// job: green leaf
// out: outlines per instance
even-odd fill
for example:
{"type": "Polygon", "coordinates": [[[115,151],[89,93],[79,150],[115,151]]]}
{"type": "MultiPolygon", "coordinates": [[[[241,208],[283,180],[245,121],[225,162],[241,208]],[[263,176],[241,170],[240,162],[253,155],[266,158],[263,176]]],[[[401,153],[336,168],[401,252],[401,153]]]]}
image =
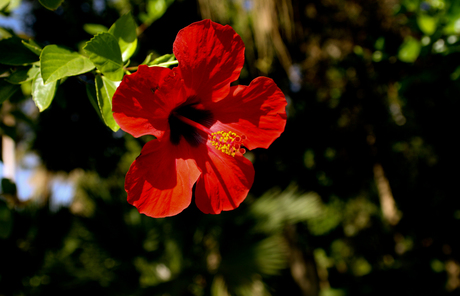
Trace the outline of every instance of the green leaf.
{"type": "Polygon", "coordinates": [[[0,80],[0,104],[7,100],[14,95],[15,92],[20,89],[20,86],[18,85],[14,85],[9,83],[4,80],[0,80]]]}
{"type": "Polygon", "coordinates": [[[105,122],[102,117],[101,111],[99,108],[97,100],[97,94],[94,85],[88,84],[86,84],[86,92],[91,104],[96,111],[101,120],[105,122]]]}
{"type": "Polygon", "coordinates": [[[102,32],[107,32],[108,30],[109,29],[105,26],[100,24],[86,23],[88,24],[84,24],[83,27],[84,31],[92,35],[96,35],[102,32]]]}
{"type": "Polygon", "coordinates": [[[155,59],[151,62],[148,62],[149,67],[150,66],[157,65],[159,64],[168,62],[176,60],[174,54],[166,54],[164,55],[159,57],[155,59]]]}
{"type": "Polygon", "coordinates": [[[420,53],[421,47],[420,41],[417,40],[412,37],[408,37],[399,48],[398,57],[401,61],[409,63],[414,62],[418,57],[420,53]]]}
{"type": "MultiPolygon", "coordinates": [[[[4,11],[5,12],[10,13],[14,10],[20,5],[22,0],[10,0],[8,1],[1,1],[3,2],[3,6],[4,7],[0,8],[0,11],[4,11]]],[[[0,6],[2,6],[1,3],[0,6]]]]}
{"type": "Polygon", "coordinates": [[[92,70],[95,66],[89,59],[77,53],[55,45],[49,45],[44,48],[40,56],[41,74],[45,83],[53,82],[65,77],[78,75],[92,70]]]}
{"type": "Polygon", "coordinates": [[[38,61],[38,57],[34,54],[27,48],[21,43],[21,39],[16,37],[11,37],[11,38],[0,40],[0,63],[8,65],[24,65],[33,63],[38,61]]]}
{"type": "Polygon", "coordinates": [[[1,27],[0,28],[0,38],[3,39],[11,38],[13,36],[12,31],[11,29],[5,29],[1,27]]]}
{"type": "Polygon", "coordinates": [[[113,81],[121,81],[123,76],[123,62],[121,53],[119,45],[117,40],[112,34],[108,33],[100,33],[93,38],[86,44],[84,48],[88,54],[92,62],[96,65],[97,69],[101,71],[105,76],[113,81]]]}
{"type": "Polygon", "coordinates": [[[455,70],[450,76],[451,80],[457,80],[460,76],[460,66],[458,66],[455,70]]]}
{"type": "Polygon", "coordinates": [[[175,58],[174,54],[167,54],[157,58],[150,62],[151,56],[150,54],[143,63],[144,64],[145,63],[149,66],[170,67],[168,66],[176,65],[179,63],[178,62],[175,58]]]}
{"type": "Polygon", "coordinates": [[[431,16],[424,14],[420,14],[417,18],[417,23],[421,31],[426,35],[431,35],[436,31],[437,25],[437,19],[431,16]]]}
{"type": "Polygon", "coordinates": [[[50,10],[56,10],[61,4],[64,0],[39,0],[40,3],[46,8],[50,10]]]}
{"type": "Polygon", "coordinates": [[[142,65],[148,65],[146,64],[150,63],[151,60],[153,56],[153,53],[151,53],[153,52],[149,53],[141,64],[142,65]]]}
{"type": "Polygon", "coordinates": [[[58,82],[56,81],[51,82],[44,84],[40,71],[35,78],[32,85],[32,97],[37,107],[39,108],[40,112],[42,112],[48,108],[54,98],[57,87],[58,82]]]}
{"type": "Polygon", "coordinates": [[[96,75],[96,80],[95,78],[96,85],[96,89],[98,104],[101,113],[104,121],[107,126],[115,132],[118,131],[119,127],[117,123],[115,122],[112,111],[112,98],[114,93],[117,88],[113,81],[110,80],[105,77],[101,77],[100,75],[96,75]]]}
{"type": "Polygon", "coordinates": [[[17,69],[8,77],[5,80],[13,84],[21,84],[31,80],[34,79],[38,72],[39,72],[40,68],[36,66],[32,66],[30,67],[21,67],[17,69]]]}
{"type": "Polygon", "coordinates": [[[1,11],[8,6],[10,1],[8,0],[0,0],[0,11],[1,11]]]}
{"type": "Polygon", "coordinates": [[[148,13],[140,13],[139,16],[140,20],[148,26],[149,25],[162,16],[166,11],[169,5],[175,1],[173,0],[148,0],[147,4],[146,5],[146,12],[148,13]]]}
{"type": "Polygon", "coordinates": [[[443,29],[443,33],[446,35],[455,35],[460,33],[460,16],[456,18],[452,18],[446,25],[443,29]]]}
{"type": "Polygon", "coordinates": [[[419,6],[420,5],[419,0],[403,0],[402,3],[406,8],[408,11],[412,12],[416,10],[419,6]]]}
{"type": "Polygon", "coordinates": [[[108,32],[112,34],[118,41],[121,50],[122,56],[122,60],[125,61],[129,59],[134,53],[137,47],[137,26],[134,19],[130,13],[124,15],[115,22],[111,27],[108,32]]]}
{"type": "Polygon", "coordinates": [[[30,41],[21,40],[22,44],[26,47],[31,51],[37,55],[40,56],[41,52],[42,52],[42,48],[35,42],[31,39],[28,40],[30,41]]]}
{"type": "Polygon", "coordinates": [[[375,45],[375,49],[381,51],[383,50],[385,44],[385,40],[384,37],[380,37],[376,40],[375,45]]]}

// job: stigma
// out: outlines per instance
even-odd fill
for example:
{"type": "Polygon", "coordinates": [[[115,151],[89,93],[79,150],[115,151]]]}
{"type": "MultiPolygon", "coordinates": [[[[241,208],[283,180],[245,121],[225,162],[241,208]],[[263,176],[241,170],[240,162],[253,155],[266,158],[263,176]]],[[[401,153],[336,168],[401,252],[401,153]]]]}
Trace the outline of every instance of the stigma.
{"type": "Polygon", "coordinates": [[[246,136],[244,135],[241,136],[231,131],[227,132],[222,131],[219,131],[211,133],[211,143],[214,148],[224,153],[233,157],[235,156],[237,152],[243,154],[247,151],[241,147],[242,141],[246,139],[246,136]]]}

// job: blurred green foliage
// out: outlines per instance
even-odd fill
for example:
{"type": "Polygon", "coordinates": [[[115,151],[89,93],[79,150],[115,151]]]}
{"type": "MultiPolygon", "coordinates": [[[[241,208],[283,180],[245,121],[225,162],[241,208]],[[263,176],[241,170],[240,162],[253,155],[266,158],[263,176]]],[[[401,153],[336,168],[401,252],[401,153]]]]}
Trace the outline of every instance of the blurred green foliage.
{"type": "MultiPolygon", "coordinates": [[[[35,171],[33,199],[20,201],[15,182],[3,178],[0,205],[0,295],[80,295],[86,293],[106,295],[310,295],[332,296],[361,295],[457,295],[460,291],[460,244],[456,231],[460,226],[460,200],[457,193],[459,154],[453,140],[457,134],[460,85],[460,2],[443,0],[403,0],[399,1],[333,0],[294,1],[284,0],[237,0],[231,1],[191,0],[39,1],[56,6],[53,12],[36,2],[23,1],[31,9],[23,19],[33,36],[0,28],[0,134],[15,140],[18,159],[34,152],[41,160],[35,171]],[[130,65],[171,63],[172,42],[180,29],[203,18],[230,24],[241,36],[246,46],[246,62],[238,84],[247,84],[256,76],[265,75],[274,79],[288,99],[288,122],[285,133],[267,150],[259,149],[246,154],[255,165],[256,179],[250,195],[238,209],[218,215],[204,215],[193,205],[175,217],[154,219],[141,215],[127,203],[123,177],[149,137],[137,139],[120,131],[115,133],[104,125],[97,98],[103,96],[102,87],[95,90],[93,74],[74,76],[60,81],[52,104],[41,114],[31,102],[33,67],[16,65],[5,55],[18,48],[16,57],[35,63],[44,45],[57,44],[77,53],[93,35],[109,31],[120,42],[116,31],[125,28],[111,27],[120,17],[133,28],[128,11],[138,27],[137,39],[124,40],[123,62],[130,56],[130,65]],[[72,205],[57,208],[51,206],[61,193],[51,191],[49,183],[58,176],[64,176],[76,184],[72,205]]],[[[0,10],[5,17],[13,16],[21,1],[1,1],[0,10]]],[[[106,81],[98,76],[100,87],[106,81]]]]}

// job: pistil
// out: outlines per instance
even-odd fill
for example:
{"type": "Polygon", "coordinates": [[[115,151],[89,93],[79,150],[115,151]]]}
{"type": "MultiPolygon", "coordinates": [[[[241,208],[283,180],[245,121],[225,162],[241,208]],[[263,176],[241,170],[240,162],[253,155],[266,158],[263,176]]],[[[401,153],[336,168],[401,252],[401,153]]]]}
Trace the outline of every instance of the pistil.
{"type": "Polygon", "coordinates": [[[174,111],[173,116],[174,116],[181,121],[207,134],[210,140],[213,147],[218,150],[224,153],[233,157],[235,156],[237,152],[243,154],[247,151],[242,147],[242,142],[246,139],[246,135],[239,135],[234,132],[230,131],[226,132],[222,131],[213,132],[209,129],[202,125],[188,118],[181,115],[174,111]]]}

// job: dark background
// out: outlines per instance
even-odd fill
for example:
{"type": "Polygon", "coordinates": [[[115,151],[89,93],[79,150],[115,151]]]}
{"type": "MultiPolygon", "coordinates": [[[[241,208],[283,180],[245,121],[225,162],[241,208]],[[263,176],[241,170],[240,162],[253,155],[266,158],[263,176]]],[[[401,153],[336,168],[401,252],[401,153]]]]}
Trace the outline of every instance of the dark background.
{"type": "Polygon", "coordinates": [[[0,295],[227,295],[319,295],[324,296],[367,295],[458,295],[460,290],[460,201],[458,191],[459,177],[458,128],[460,57],[455,24],[460,18],[459,5],[454,1],[324,0],[320,1],[284,0],[170,0],[66,1],[55,12],[47,10],[36,1],[28,2],[31,9],[24,19],[29,37],[42,45],[57,44],[77,50],[92,36],[83,29],[83,24],[96,23],[109,27],[123,14],[130,10],[143,31],[139,37],[138,51],[131,60],[131,65],[138,65],[150,51],[156,56],[172,53],[172,44],[178,31],[193,22],[206,18],[233,26],[246,44],[246,63],[238,83],[246,85],[257,76],[271,76],[286,95],[288,120],[285,132],[267,150],[259,149],[248,153],[257,173],[249,196],[238,209],[218,215],[204,215],[193,204],[176,217],[154,219],[141,215],[128,203],[123,189],[124,175],[148,138],[137,139],[120,131],[115,134],[103,124],[89,102],[82,79],[71,77],[61,85],[51,107],[38,115],[38,110],[24,111],[31,99],[26,91],[17,93],[1,109],[15,117],[16,123],[10,130],[3,125],[2,133],[12,134],[21,152],[38,154],[40,162],[36,173],[44,179],[44,189],[25,202],[5,193],[0,199],[0,295]],[[52,207],[53,198],[59,199],[59,192],[53,194],[47,182],[57,177],[67,178],[77,185],[69,206],[52,207]],[[158,20],[148,19],[148,4],[170,5],[158,20]]]}

